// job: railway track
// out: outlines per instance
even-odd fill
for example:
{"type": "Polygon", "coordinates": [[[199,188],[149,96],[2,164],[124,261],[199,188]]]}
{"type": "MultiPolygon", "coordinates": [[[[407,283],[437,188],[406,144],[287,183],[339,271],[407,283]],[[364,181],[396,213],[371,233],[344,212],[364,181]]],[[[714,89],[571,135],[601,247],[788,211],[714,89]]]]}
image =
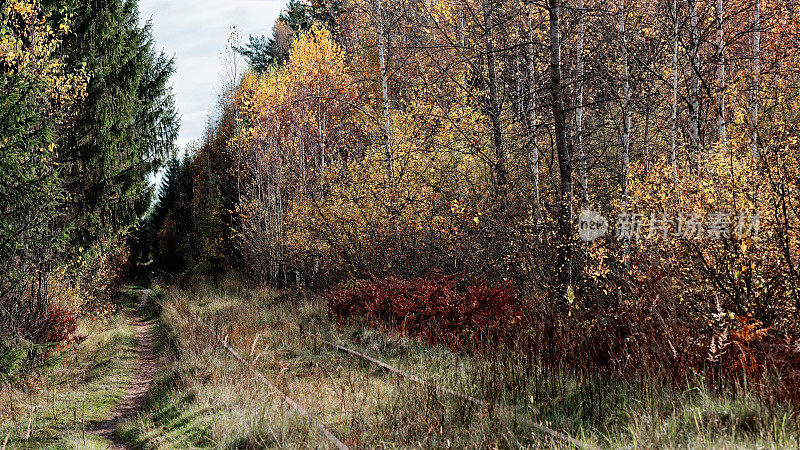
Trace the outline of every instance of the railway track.
{"type": "Polygon", "coordinates": [[[316,429],[334,446],[341,450],[347,450],[350,448],[340,440],[323,424],[319,421],[307,410],[276,386],[265,376],[249,361],[242,356],[238,351],[233,348],[224,340],[219,335],[215,330],[203,322],[197,315],[190,311],[189,313],[195,321],[212,334],[216,341],[241,363],[245,366],[276,395],[289,405],[291,409],[313,424],[316,429]]]}
{"type": "MultiPolygon", "coordinates": [[[[458,392],[425,380],[418,376],[402,370],[388,364],[382,361],[341,345],[333,343],[319,336],[301,329],[300,332],[338,350],[368,361],[422,386],[433,389],[437,391],[451,395],[463,400],[485,408],[494,408],[502,414],[508,417],[513,416],[513,412],[508,408],[501,405],[492,404],[486,401],[467,395],[458,392]]],[[[556,439],[580,448],[591,450],[599,450],[597,447],[591,446],[564,433],[555,430],[542,424],[517,416],[515,419],[556,439]]]]}
{"type": "MultiPolygon", "coordinates": [[[[483,400],[434,383],[414,374],[395,367],[385,362],[354,349],[332,342],[316,334],[307,331],[297,326],[297,330],[304,335],[336,350],[369,362],[413,383],[426,388],[449,395],[487,410],[495,411],[505,418],[513,419],[546,435],[555,440],[574,447],[593,450],[597,448],[573,437],[563,432],[558,431],[540,423],[515,415],[510,408],[483,400]]],[[[214,330],[192,311],[188,311],[192,318],[203,328],[212,335],[217,343],[249,370],[252,374],[269,388],[275,395],[283,400],[291,409],[311,423],[317,431],[327,439],[331,445],[341,450],[350,448],[344,443],[308,410],[281,390],[256,368],[254,364],[245,358],[214,330]]],[[[177,301],[171,292],[172,299],[177,301]]]]}

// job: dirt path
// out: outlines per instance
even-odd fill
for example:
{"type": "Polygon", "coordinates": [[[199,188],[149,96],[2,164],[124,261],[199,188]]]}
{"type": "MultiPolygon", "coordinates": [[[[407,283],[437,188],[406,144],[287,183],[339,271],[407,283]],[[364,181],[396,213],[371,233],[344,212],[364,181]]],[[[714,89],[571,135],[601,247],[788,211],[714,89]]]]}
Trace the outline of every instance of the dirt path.
{"type": "MultiPolygon", "coordinates": [[[[91,430],[91,434],[107,439],[111,442],[109,448],[114,449],[127,449],[128,447],[114,439],[114,431],[121,421],[132,416],[142,408],[148,391],[156,371],[156,360],[153,349],[153,341],[150,324],[141,320],[135,313],[133,319],[136,340],[137,344],[138,362],[136,373],[131,385],[123,398],[112,411],[110,417],[91,430]]],[[[145,306],[150,290],[146,289],[141,291],[136,307],[137,311],[145,306]]]]}

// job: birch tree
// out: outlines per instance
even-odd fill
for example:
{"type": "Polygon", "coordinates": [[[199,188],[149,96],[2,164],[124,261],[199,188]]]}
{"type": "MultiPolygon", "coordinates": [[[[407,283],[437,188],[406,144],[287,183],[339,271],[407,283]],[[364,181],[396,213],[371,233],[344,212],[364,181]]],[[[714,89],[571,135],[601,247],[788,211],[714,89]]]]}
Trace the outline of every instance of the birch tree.
{"type": "Polygon", "coordinates": [[[690,15],[689,19],[690,23],[689,55],[690,83],[689,103],[690,117],[690,152],[695,161],[697,167],[699,170],[701,157],[700,150],[700,112],[701,104],[700,95],[699,50],[700,46],[698,32],[698,0],[689,0],[690,15]]]}
{"type": "Polygon", "coordinates": [[[752,82],[750,98],[750,125],[752,129],[751,134],[751,150],[753,157],[757,165],[760,158],[758,136],[758,123],[760,92],[761,52],[761,0],[755,0],[754,14],[753,19],[752,63],[751,72],[752,82]]]}
{"type": "Polygon", "coordinates": [[[716,82],[717,132],[720,145],[723,150],[727,152],[727,139],[725,105],[726,77],[725,57],[724,14],[724,0],[716,0],[716,48],[717,78],[716,82]]]}
{"type": "Polygon", "coordinates": [[[483,0],[484,37],[487,72],[488,92],[487,111],[491,124],[492,141],[495,153],[494,171],[499,195],[502,203],[506,203],[507,186],[507,179],[506,156],[504,147],[501,117],[502,107],[502,102],[497,72],[497,58],[495,42],[494,18],[495,12],[495,0],[483,0]]]}
{"type": "Polygon", "coordinates": [[[622,192],[623,198],[627,198],[627,193],[630,159],[630,149],[631,117],[630,106],[631,100],[629,72],[627,35],[626,30],[626,8],[624,0],[620,0],[619,9],[620,14],[619,27],[622,55],[622,160],[622,192]]]}
{"type": "Polygon", "coordinates": [[[560,193],[558,214],[559,234],[561,239],[559,259],[557,268],[559,275],[561,288],[566,289],[571,282],[571,274],[568,267],[572,251],[571,238],[571,227],[573,188],[571,156],[567,141],[566,131],[566,119],[563,90],[562,73],[561,9],[562,5],[561,0],[548,0],[547,6],[549,17],[550,83],[551,108],[554,122],[554,136],[560,176],[560,193]]]}
{"type": "Polygon", "coordinates": [[[673,42],[672,65],[672,94],[671,117],[670,140],[670,158],[676,189],[678,186],[677,153],[676,145],[677,131],[678,90],[678,57],[679,41],[678,0],[673,0],[672,5],[673,23],[672,36],[673,42]]]}

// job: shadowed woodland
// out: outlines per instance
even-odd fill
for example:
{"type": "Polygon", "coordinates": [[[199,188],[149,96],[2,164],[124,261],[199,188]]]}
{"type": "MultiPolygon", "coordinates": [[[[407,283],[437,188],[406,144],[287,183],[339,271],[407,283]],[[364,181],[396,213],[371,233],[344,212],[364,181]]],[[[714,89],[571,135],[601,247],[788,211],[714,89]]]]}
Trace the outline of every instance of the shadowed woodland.
{"type": "Polygon", "coordinates": [[[698,385],[714,395],[758,396],[765,421],[783,417],[797,426],[800,380],[800,4],[792,0],[333,0],[289,1],[268,36],[230,37],[223,59],[224,85],[203,137],[179,155],[173,145],[179,126],[169,86],[174,62],[155,51],[149,27],[139,25],[135,0],[109,2],[12,0],[2,8],[0,204],[0,373],[22,379],[56,351],[77,340],[76,319],[103,315],[122,280],[185,284],[202,276],[224,285],[235,279],[256,291],[263,286],[321,296],[328,316],[340,326],[379,330],[489,361],[525,361],[499,372],[574,377],[604,386],[644,380],[678,388],[698,385]],[[586,238],[587,216],[607,232],[586,238]],[[158,186],[149,186],[145,177],[161,168],[158,186]]]}
{"type": "Polygon", "coordinates": [[[798,379],[797,177],[797,10],[792,2],[577,2],[378,2],[290,3],[269,37],[254,38],[232,49],[248,58],[249,68],[229,66],[232,77],[205,137],[188,157],[171,163],[145,237],[158,269],[222,274],[234,271],[257,283],[306,286],[327,291],[334,313],[367,317],[403,330],[464,346],[463,335],[521,332],[543,360],[585,370],[654,371],[678,378],[698,370],[734,380],[745,374],[772,386],[775,395],[796,396],[798,379]],[[579,213],[588,208],[608,218],[612,228],[604,238],[584,243],[576,225],[579,213]],[[626,216],[635,217],[635,234],[623,235],[626,216]],[[765,381],[779,377],[779,387],[765,381]]]}

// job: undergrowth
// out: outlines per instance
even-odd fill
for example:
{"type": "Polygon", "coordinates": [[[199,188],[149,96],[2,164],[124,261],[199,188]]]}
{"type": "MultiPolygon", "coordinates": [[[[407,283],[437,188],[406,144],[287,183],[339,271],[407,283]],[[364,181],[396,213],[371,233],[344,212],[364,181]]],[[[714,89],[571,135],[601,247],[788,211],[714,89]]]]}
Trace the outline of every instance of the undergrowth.
{"type": "Polygon", "coordinates": [[[175,345],[162,354],[173,359],[173,366],[162,373],[145,414],[125,427],[129,441],[143,447],[174,446],[237,448],[325,445],[324,437],[284,405],[213,340],[190,316],[196,313],[272,381],[310,411],[346,444],[358,447],[551,447],[566,446],[526,425],[527,420],[542,423],[589,443],[608,448],[629,447],[793,448],[798,445],[798,422],[790,404],[775,405],[748,388],[729,390],[713,389],[699,373],[679,383],[657,376],[621,376],[606,372],[584,373],[565,366],[542,364],[540,356],[497,346],[493,352],[459,352],[450,346],[432,345],[401,331],[386,329],[378,331],[357,320],[335,321],[322,298],[303,292],[253,288],[231,279],[215,284],[195,278],[163,299],[163,337],[175,345]],[[404,380],[370,363],[338,351],[305,334],[300,329],[366,353],[443,386],[510,408],[517,417],[508,417],[404,380]]]}
{"type": "Polygon", "coordinates": [[[94,425],[104,420],[124,395],[136,369],[136,351],[135,334],[126,315],[132,311],[136,294],[130,291],[121,293],[119,299],[110,305],[115,310],[105,317],[83,317],[78,320],[76,334],[84,337],[57,349],[45,364],[27,377],[12,382],[6,381],[0,389],[0,443],[7,438],[6,448],[106,448],[107,443],[87,433],[94,425]]]}

